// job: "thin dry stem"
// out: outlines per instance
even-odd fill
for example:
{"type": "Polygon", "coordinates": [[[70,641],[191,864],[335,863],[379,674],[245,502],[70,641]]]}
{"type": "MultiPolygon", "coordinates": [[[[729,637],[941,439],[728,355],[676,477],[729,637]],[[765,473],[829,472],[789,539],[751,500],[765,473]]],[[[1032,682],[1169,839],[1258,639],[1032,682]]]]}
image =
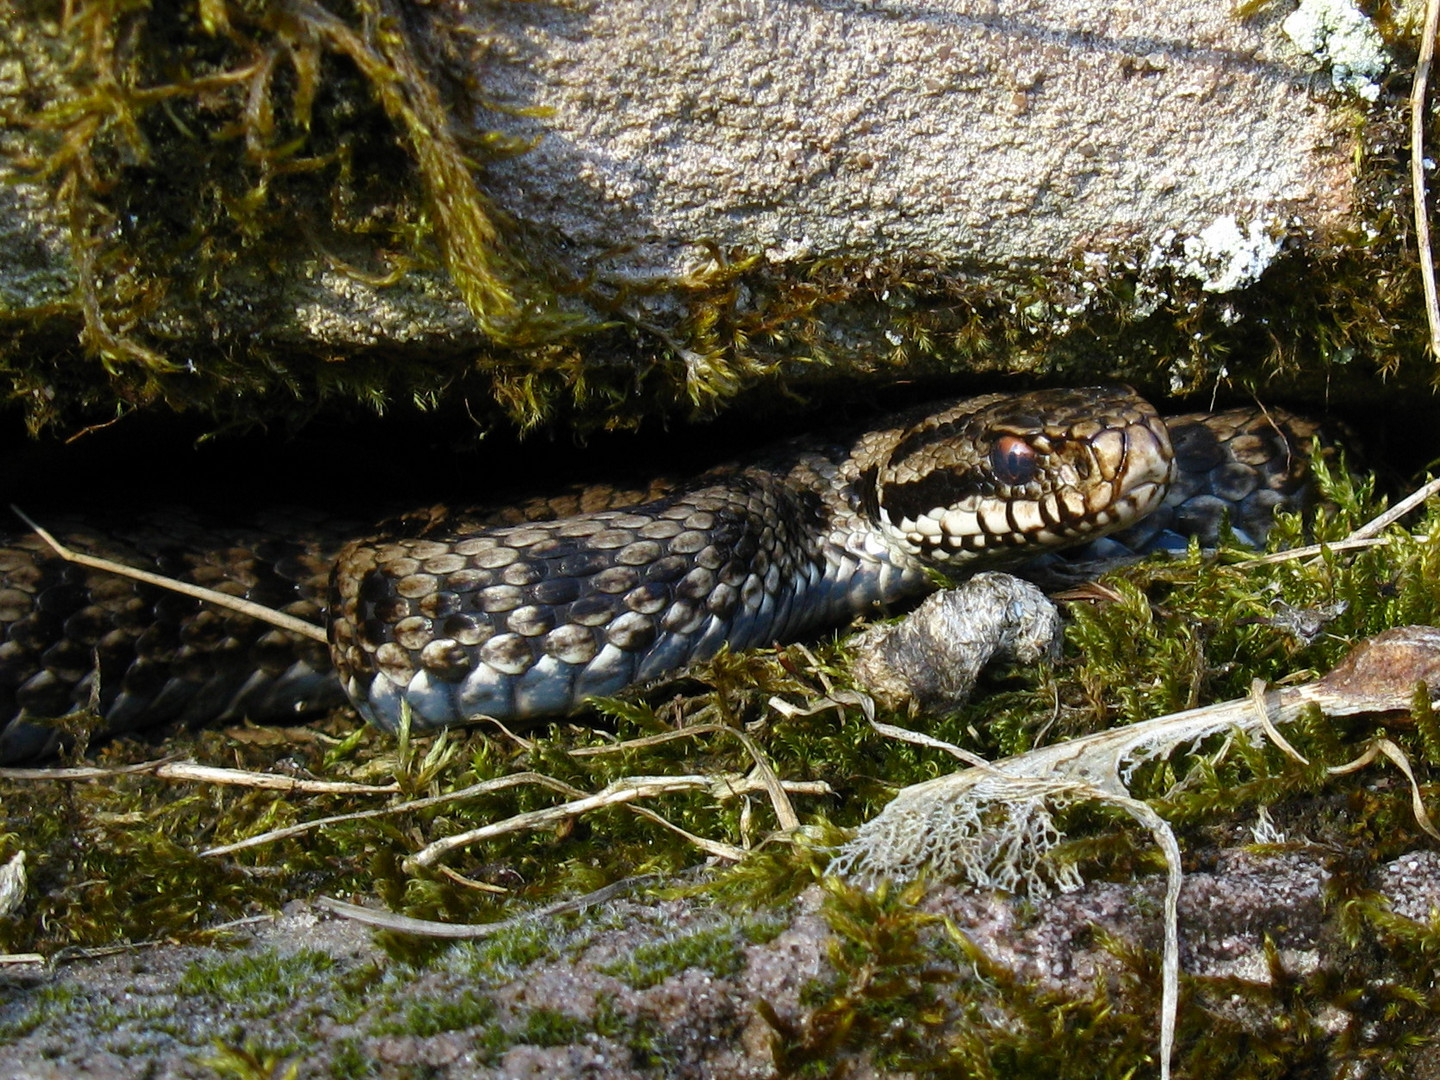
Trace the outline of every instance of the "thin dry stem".
{"type": "Polygon", "coordinates": [[[1425,103],[1429,71],[1433,60],[1437,31],[1440,27],[1440,0],[1426,0],[1426,15],[1420,51],[1410,97],[1411,119],[1411,165],[1415,228],[1427,319],[1430,331],[1432,354],[1440,360],[1440,302],[1437,298],[1434,261],[1429,228],[1425,176],[1424,133],[1425,103]]]}
{"type": "Polygon", "coordinates": [[[647,874],[625,879],[571,900],[559,902],[509,919],[483,924],[450,924],[418,919],[350,904],[327,896],[316,897],[317,905],[343,917],[386,930],[418,936],[454,939],[483,938],[512,931],[540,919],[548,918],[596,905],[629,893],[642,885],[659,880],[659,874],[647,874]]]}
{"type": "MultiPolygon", "coordinates": [[[[1355,529],[1343,540],[1306,546],[1254,557],[1230,564],[1236,570],[1319,557],[1328,551],[1335,552],[1388,545],[1392,540],[1377,534],[1440,492],[1440,478],[1435,478],[1422,485],[1393,506],[1355,529]]],[[[1428,541],[1429,536],[1415,533],[1414,539],[1421,542],[1428,541]]]]}
{"type": "Polygon", "coordinates": [[[700,836],[674,824],[656,812],[645,807],[632,805],[628,808],[634,813],[645,818],[678,835],[689,843],[714,857],[732,862],[739,862],[747,856],[748,851],[744,848],[700,836]]]}
{"type": "Polygon", "coordinates": [[[72,551],[12,503],[10,509],[45,542],[62,560],[147,583],[221,607],[231,610],[328,645],[327,633],[324,628],[287,614],[250,601],[106,559],[72,551]]]}
{"type": "Polygon", "coordinates": [[[16,781],[83,781],[108,779],[123,775],[146,774],[165,780],[245,787],[277,791],[289,794],[394,794],[400,789],[395,785],[372,785],[335,781],[309,780],[273,774],[223,768],[165,759],[128,766],[110,767],[15,768],[0,769],[0,779],[16,781]]]}
{"type": "Polygon", "coordinates": [[[485,794],[527,784],[536,784],[549,787],[572,797],[582,794],[579,790],[543,774],[532,772],[523,772],[478,783],[456,792],[414,800],[392,806],[325,817],[270,831],[233,843],[205,850],[200,853],[204,857],[220,856],[298,835],[333,824],[398,814],[471,798],[485,794]]]}

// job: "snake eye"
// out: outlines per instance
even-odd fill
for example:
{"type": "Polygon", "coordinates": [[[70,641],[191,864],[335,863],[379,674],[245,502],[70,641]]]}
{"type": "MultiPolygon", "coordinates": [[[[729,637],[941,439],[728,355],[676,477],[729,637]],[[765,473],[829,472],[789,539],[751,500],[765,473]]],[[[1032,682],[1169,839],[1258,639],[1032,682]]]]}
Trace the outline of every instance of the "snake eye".
{"type": "Polygon", "coordinates": [[[1013,435],[1004,435],[994,442],[990,455],[990,463],[992,471],[998,481],[1008,486],[1021,486],[1034,478],[1037,470],[1036,452],[1032,446],[1023,439],[1013,435]]]}

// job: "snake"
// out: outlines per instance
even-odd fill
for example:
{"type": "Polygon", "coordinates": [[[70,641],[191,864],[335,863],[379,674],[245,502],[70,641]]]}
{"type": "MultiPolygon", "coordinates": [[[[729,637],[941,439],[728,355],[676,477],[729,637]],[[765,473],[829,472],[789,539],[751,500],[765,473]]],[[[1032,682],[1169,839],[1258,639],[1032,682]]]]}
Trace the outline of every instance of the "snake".
{"type": "Polygon", "coordinates": [[[899,611],[946,580],[1079,545],[1102,553],[1107,542],[1139,551],[1216,540],[1226,528],[1248,543],[1262,542],[1274,512],[1303,505],[1313,423],[1277,410],[1254,407],[1165,418],[1128,387],[1085,387],[978,395],[926,403],[856,428],[796,438],[684,482],[625,489],[594,486],[487,510],[438,508],[363,527],[296,512],[220,528],[178,510],[116,522],[60,521],[55,530],[75,549],[250,599],[326,627],[328,645],[142,582],[62,561],[35,535],[18,529],[0,541],[0,758],[13,763],[54,752],[55,720],[89,708],[106,734],[243,719],[274,722],[347,703],[377,728],[435,729],[489,718],[523,725],[574,714],[592,700],[660,679],[719,653],[806,638],[869,616],[899,611]]]}

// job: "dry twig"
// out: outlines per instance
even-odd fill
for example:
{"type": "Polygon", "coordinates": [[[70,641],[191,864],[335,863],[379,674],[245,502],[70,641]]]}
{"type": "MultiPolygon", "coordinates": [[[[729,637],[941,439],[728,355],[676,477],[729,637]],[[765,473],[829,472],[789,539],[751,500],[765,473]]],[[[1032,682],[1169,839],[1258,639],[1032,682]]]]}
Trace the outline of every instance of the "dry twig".
{"type": "Polygon", "coordinates": [[[150,584],[237,612],[328,645],[328,637],[324,628],[290,615],[247,600],[106,559],[72,551],[12,503],[10,509],[45,542],[62,560],[150,584]]]}
{"type": "MultiPolygon", "coordinates": [[[[1324,553],[1368,548],[1388,545],[1392,539],[1377,534],[1440,492],[1440,478],[1435,478],[1420,487],[1393,506],[1356,528],[1342,540],[1289,549],[1246,559],[1230,564],[1233,569],[1247,569],[1260,566],[1322,557],[1324,553]]],[[[1424,543],[1430,537],[1416,533],[1413,538],[1424,543]]]]}
{"type": "Polygon", "coordinates": [[[1440,302],[1437,297],[1433,252],[1431,245],[1425,179],[1424,135],[1425,103],[1429,71],[1433,60],[1437,31],[1440,27],[1440,0],[1427,0],[1425,8],[1426,14],[1419,56],[1410,98],[1411,120],[1411,170],[1415,228],[1432,354],[1440,360],[1440,302]]]}
{"type": "Polygon", "coordinates": [[[659,874],[646,874],[625,879],[579,897],[549,905],[506,920],[481,924],[450,924],[418,919],[358,906],[324,896],[316,897],[317,905],[343,917],[389,931],[420,936],[456,939],[482,938],[508,932],[535,921],[590,907],[629,893],[642,885],[658,880],[659,874]]]}
{"type": "Polygon", "coordinates": [[[392,806],[326,817],[270,831],[233,843],[205,850],[199,854],[206,857],[220,856],[294,836],[333,824],[399,814],[457,801],[526,784],[536,784],[549,787],[572,797],[582,794],[579,790],[543,774],[532,772],[522,772],[481,782],[455,792],[413,800],[392,806]]]}
{"type": "Polygon", "coordinates": [[[105,767],[0,768],[0,779],[18,781],[80,781],[106,779],[124,775],[144,774],[165,780],[246,787],[277,791],[289,794],[395,794],[399,789],[397,785],[370,785],[339,781],[312,780],[274,774],[206,766],[191,762],[163,759],[129,766],[105,767]]]}

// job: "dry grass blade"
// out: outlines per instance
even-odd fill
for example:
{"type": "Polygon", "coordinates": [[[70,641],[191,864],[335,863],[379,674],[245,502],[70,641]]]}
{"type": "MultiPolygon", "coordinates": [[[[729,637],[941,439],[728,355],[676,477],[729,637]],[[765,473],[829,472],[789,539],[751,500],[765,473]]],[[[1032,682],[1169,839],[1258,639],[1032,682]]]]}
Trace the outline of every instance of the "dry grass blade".
{"type": "Polygon", "coordinates": [[[1440,27],[1440,0],[1426,0],[1426,15],[1420,51],[1410,97],[1411,119],[1411,171],[1415,226],[1427,318],[1430,331],[1432,354],[1440,360],[1440,302],[1437,298],[1434,263],[1430,235],[1425,180],[1424,135],[1425,103],[1429,72],[1433,60],[1437,31],[1440,27]]]}
{"type": "Polygon", "coordinates": [[[1426,483],[1389,509],[1355,530],[1346,538],[1346,542],[1362,540],[1375,536],[1381,531],[1426,501],[1440,490],[1440,477],[1426,483]]]}
{"type": "Polygon", "coordinates": [[[1254,678],[1250,686],[1250,697],[1260,728],[1275,746],[1298,763],[1304,765],[1310,765],[1309,760],[1301,754],[1289,743],[1275,726],[1271,718],[1269,704],[1266,697],[1266,685],[1264,679],[1254,678]]]}
{"type": "Polygon", "coordinates": [[[1400,747],[1388,738],[1377,737],[1360,757],[1344,765],[1331,767],[1329,771],[1335,775],[1342,775],[1357,771],[1382,756],[1391,761],[1405,776],[1411,788],[1412,810],[1418,825],[1434,839],[1440,840],[1440,836],[1424,804],[1422,792],[1408,757],[1400,747]]]}
{"type": "Polygon", "coordinates": [[[19,781],[76,781],[111,778],[124,775],[151,772],[166,764],[173,762],[173,757],[124,766],[102,767],[95,766],[38,768],[24,768],[14,767],[0,768],[0,779],[19,781]]]}
{"type": "Polygon", "coordinates": [[[573,796],[581,794],[578,790],[550,777],[535,772],[524,772],[481,782],[461,790],[441,795],[414,800],[392,806],[325,817],[270,831],[233,843],[205,850],[200,853],[204,857],[220,856],[298,835],[333,824],[398,814],[462,800],[489,793],[527,784],[547,786],[564,794],[573,796]]]}
{"type": "Polygon", "coordinates": [[[368,785],[337,781],[310,780],[273,774],[221,768],[182,762],[159,765],[154,772],[155,777],[170,780],[180,780],[221,785],[240,786],[277,791],[289,794],[393,794],[400,789],[395,785],[368,785]]]}
{"type": "Polygon", "coordinates": [[[657,777],[625,777],[613,782],[600,792],[550,807],[521,814],[447,837],[429,844],[404,861],[403,868],[408,874],[429,867],[448,852],[483,840],[518,832],[544,828],[597,809],[626,804],[635,800],[663,794],[697,790],[711,786],[712,779],[703,776],[657,777]]]}
{"type": "Polygon", "coordinates": [[[81,781],[112,778],[117,776],[143,774],[166,780],[246,787],[278,791],[288,794],[394,794],[400,789],[395,784],[371,785],[337,781],[311,780],[274,774],[223,768],[164,759],[130,766],[108,767],[14,768],[0,769],[0,779],[19,781],[81,781]]]}
{"type": "Polygon", "coordinates": [[[509,894],[510,890],[504,887],[472,879],[446,866],[441,866],[436,869],[446,878],[465,888],[487,893],[505,895],[509,894]]]}
{"type": "Polygon", "coordinates": [[[873,729],[883,737],[912,744],[941,750],[972,766],[979,768],[989,768],[990,764],[987,760],[972,752],[943,740],[909,729],[880,722],[871,718],[870,722],[873,729]]]}
{"type": "Polygon", "coordinates": [[[629,804],[636,800],[665,794],[704,790],[721,800],[752,791],[765,790],[774,801],[777,789],[784,805],[794,817],[786,791],[807,794],[828,794],[831,788],[822,782],[780,782],[771,771],[758,765],[753,773],[747,777],[702,775],[624,777],[614,781],[597,793],[579,796],[555,806],[527,812],[438,840],[426,846],[404,861],[403,868],[408,874],[429,867],[448,852],[485,840],[517,832],[545,828],[598,809],[629,804]]]}
{"type": "Polygon", "coordinates": [[[703,734],[730,732],[736,730],[721,724],[700,724],[654,735],[599,746],[574,748],[565,752],[571,757],[587,757],[607,755],[637,749],[644,749],[679,739],[692,737],[703,734]]]}
{"type": "Polygon", "coordinates": [[[732,862],[738,862],[744,859],[748,853],[746,849],[733,845],[699,836],[671,822],[649,808],[633,805],[628,808],[634,813],[645,818],[678,835],[694,846],[714,857],[732,862]]]}
{"type": "Polygon", "coordinates": [[[659,874],[645,874],[625,879],[579,897],[549,905],[506,920],[480,924],[450,924],[418,919],[354,905],[325,896],[316,897],[316,904],[340,916],[393,932],[429,937],[456,939],[482,938],[509,932],[538,920],[584,909],[630,893],[639,887],[659,879],[659,874]]]}
{"type": "MultiPolygon", "coordinates": [[[[1357,540],[1345,540],[1328,543],[1319,543],[1249,558],[1230,564],[1232,569],[1243,570],[1261,566],[1304,560],[1321,556],[1327,552],[1337,552],[1387,546],[1391,541],[1391,537],[1370,537],[1357,540]]],[[[1425,540],[1429,537],[1415,536],[1419,540],[1425,540]]]]}
{"type": "Polygon", "coordinates": [[[754,761],[756,772],[762,780],[769,795],[781,831],[788,832],[800,828],[800,821],[790,801],[783,785],[756,743],[745,733],[732,729],[754,761]]]}
{"type": "MultiPolygon", "coordinates": [[[[1420,506],[1440,492],[1440,478],[1435,478],[1416,489],[1395,505],[1354,530],[1342,540],[1286,550],[1246,559],[1230,564],[1236,570],[1318,557],[1327,552],[1338,552],[1387,545],[1391,538],[1378,536],[1381,531],[1420,506]]],[[[1427,535],[1415,534],[1414,539],[1423,542],[1429,539],[1427,535]]]]}
{"type": "Polygon", "coordinates": [[[1178,917],[1178,902],[1183,880],[1181,851],[1176,836],[1168,823],[1144,801],[1118,797],[1097,792],[1095,797],[1124,809],[1149,830],[1162,852],[1167,867],[1167,883],[1164,904],[1164,942],[1162,958],[1162,992],[1159,1058],[1161,1080],[1170,1080],[1178,1011],[1178,991],[1180,963],[1178,917]]]}
{"type": "Polygon", "coordinates": [[[324,628],[287,614],[250,601],[109,560],[72,551],[12,503],[11,510],[65,561],[140,581],[231,610],[328,645],[327,633],[324,628]]]}

